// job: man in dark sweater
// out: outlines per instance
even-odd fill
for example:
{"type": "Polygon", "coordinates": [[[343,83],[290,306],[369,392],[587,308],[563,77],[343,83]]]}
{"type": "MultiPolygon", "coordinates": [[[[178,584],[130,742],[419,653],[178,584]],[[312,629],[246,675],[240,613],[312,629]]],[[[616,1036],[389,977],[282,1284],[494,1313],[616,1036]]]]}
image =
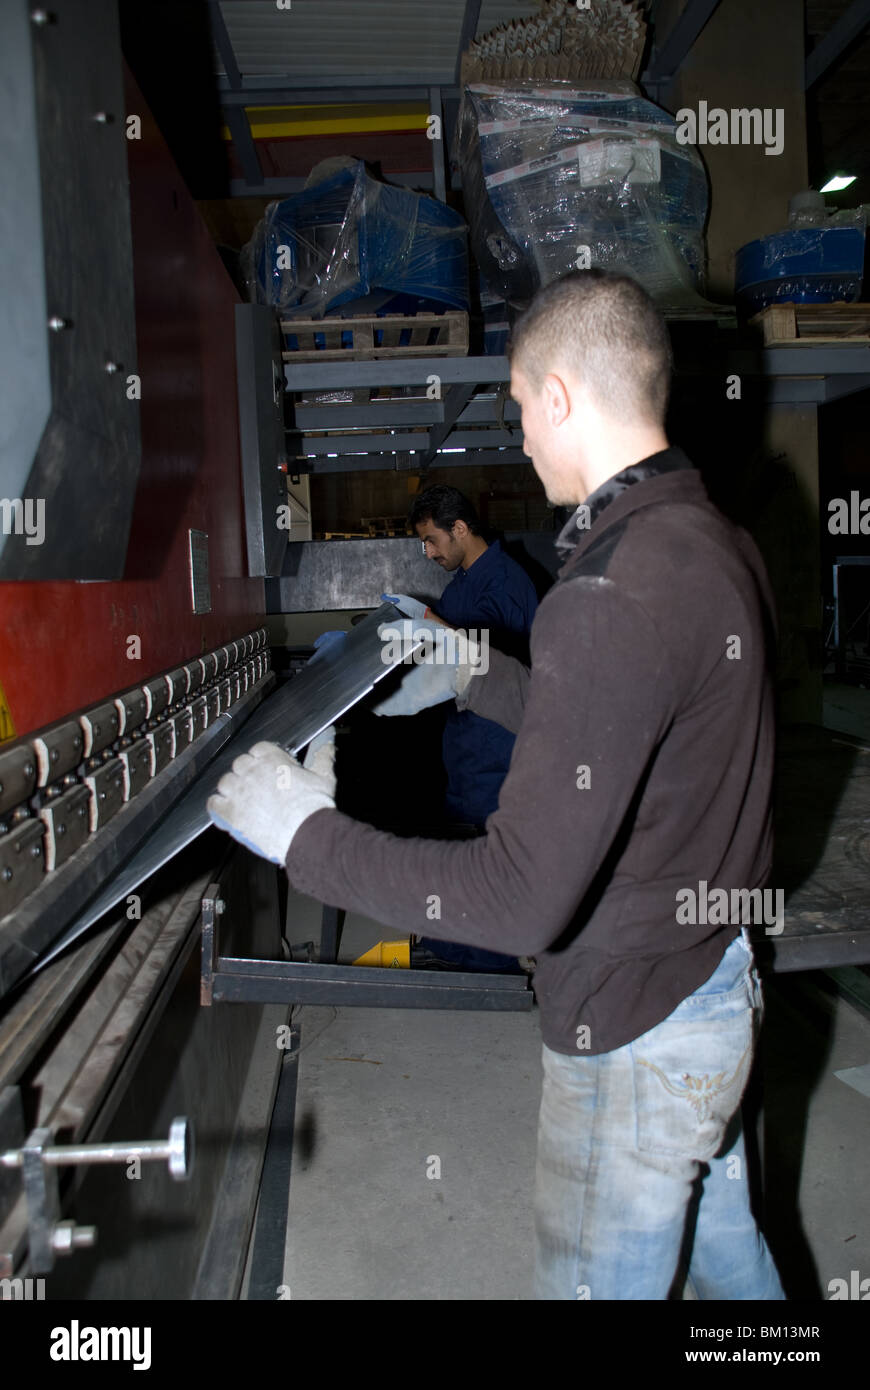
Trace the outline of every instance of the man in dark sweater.
{"type": "Polygon", "coordinates": [[[566,563],[537,612],[531,635],[531,668],[493,651],[486,676],[459,660],[437,672],[413,667],[404,680],[421,688],[420,705],[448,697],[517,734],[511,766],[484,837],[464,843],[396,839],[337,813],[328,744],[313,748],[303,768],[272,745],[261,745],[222,781],[210,805],[217,822],[285,866],[294,885],[316,898],[360,911],[387,925],[434,934],[431,907],[438,903],[437,933],[444,938],[537,958],[544,1069],[536,1186],[536,1296],[551,1299],[663,1299],[687,1283],[701,1299],[776,1299],[784,1296],[769,1251],[751,1216],[739,1110],[763,1006],[743,915],[720,904],[756,905],[770,870],[773,709],[771,678],[772,600],[757,548],[711,505],[696,469],[664,435],[671,357],[665,324],[643,290],[626,277],[582,271],[543,289],[514,331],[510,390],[521,406],[525,446],[552,502],[577,508],[557,541],[566,563]]]}

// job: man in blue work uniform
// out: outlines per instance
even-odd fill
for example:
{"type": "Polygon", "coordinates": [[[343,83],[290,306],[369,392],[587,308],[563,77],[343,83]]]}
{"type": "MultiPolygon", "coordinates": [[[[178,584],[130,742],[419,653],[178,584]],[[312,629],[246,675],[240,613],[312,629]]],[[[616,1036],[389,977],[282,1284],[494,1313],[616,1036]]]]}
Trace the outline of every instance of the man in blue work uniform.
{"type": "MultiPolygon", "coordinates": [[[[481,534],[479,518],[472,504],[458,489],[436,484],[415,498],[409,519],[423,543],[427,556],[453,575],[433,611],[452,628],[486,630],[491,646],[528,663],[528,636],[538,603],[535,587],[522,567],[504,552],[498,540],[488,543],[481,534]]],[[[445,725],[442,748],[447,777],[446,809],[450,821],[482,833],[486,819],[497,808],[500,789],[508,769],[516,736],[492,721],[451,706],[445,725]]],[[[499,970],[517,968],[515,958],[478,948],[422,938],[417,945],[441,961],[472,969],[499,970]]]]}

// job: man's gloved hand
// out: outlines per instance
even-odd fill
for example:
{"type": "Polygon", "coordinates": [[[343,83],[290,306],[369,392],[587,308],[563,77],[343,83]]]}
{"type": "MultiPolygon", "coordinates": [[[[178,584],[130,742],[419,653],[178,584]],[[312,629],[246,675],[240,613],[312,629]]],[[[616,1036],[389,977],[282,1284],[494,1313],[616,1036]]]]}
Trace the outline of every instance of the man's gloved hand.
{"type": "Polygon", "coordinates": [[[300,825],[317,810],[335,806],[334,742],[335,728],[331,726],[311,741],[303,765],[272,742],[259,742],[235,760],[231,771],[220,779],[215,793],[207,801],[207,809],[213,823],[258,855],[278,864],[284,864],[291,843],[300,825]]]}
{"type": "Polygon", "coordinates": [[[391,602],[406,616],[415,619],[437,620],[437,615],[426,605],[420,601],[406,595],[392,595],[384,593],[381,596],[382,600],[391,602]]]}
{"type": "Polygon", "coordinates": [[[328,630],[318,636],[314,641],[315,652],[309,659],[308,664],[312,664],[319,659],[330,653],[339,655],[346,642],[348,635],[345,630],[328,630]]]}
{"type": "Polygon", "coordinates": [[[389,716],[409,716],[434,705],[453,699],[465,689],[479,663],[479,648],[464,632],[448,628],[438,621],[417,619],[403,624],[382,624],[378,629],[383,641],[396,640],[403,631],[406,639],[426,633],[425,646],[413,654],[412,662],[397,689],[387,698],[372,706],[374,714],[389,716]]]}

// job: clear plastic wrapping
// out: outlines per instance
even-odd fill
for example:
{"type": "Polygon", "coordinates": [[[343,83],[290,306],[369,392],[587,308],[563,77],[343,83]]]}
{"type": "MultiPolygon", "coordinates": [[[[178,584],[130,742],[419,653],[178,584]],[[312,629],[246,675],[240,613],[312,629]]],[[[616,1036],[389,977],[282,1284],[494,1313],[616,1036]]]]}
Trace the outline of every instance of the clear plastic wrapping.
{"type": "Polygon", "coordinates": [[[368,174],[361,160],[328,161],[314,170],[304,191],[269,205],[242,255],[242,268],[252,301],[274,305],[290,316],[319,318],[347,303],[383,290],[410,300],[400,308],[448,307],[468,310],[467,228],[461,217],[446,205],[424,195],[382,184],[368,174]]]}
{"type": "Polygon", "coordinates": [[[786,229],[740,247],[736,254],[736,290],[738,303],[745,311],[756,312],[776,302],[819,303],[838,301],[853,302],[861,298],[866,236],[866,209],[859,207],[829,214],[822,209],[822,218],[809,225],[796,225],[793,218],[786,229]]]}
{"type": "Polygon", "coordinates": [[[474,253],[485,277],[510,303],[523,304],[539,287],[586,263],[632,274],[663,307],[685,307],[700,303],[705,265],[704,229],[708,206],[708,178],[696,149],[677,143],[674,118],[642,97],[631,81],[588,84],[476,83],[465,88],[459,124],[459,150],[474,253]]]}

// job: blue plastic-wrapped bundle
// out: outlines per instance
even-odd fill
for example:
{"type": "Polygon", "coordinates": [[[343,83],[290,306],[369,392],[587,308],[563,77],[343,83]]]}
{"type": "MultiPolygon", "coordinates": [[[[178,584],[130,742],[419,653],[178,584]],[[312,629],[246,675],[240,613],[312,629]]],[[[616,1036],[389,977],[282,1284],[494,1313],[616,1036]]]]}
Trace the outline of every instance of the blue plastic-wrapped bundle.
{"type": "MultiPolygon", "coordinates": [[[[288,316],[321,317],[346,304],[381,291],[401,296],[400,309],[468,308],[467,228],[462,218],[449,207],[429,197],[383,184],[368,175],[362,161],[347,159],[329,172],[315,169],[304,191],[269,205],[244,253],[243,265],[251,299],[278,307],[288,316]]],[[[383,313],[396,306],[391,298],[380,302],[383,313]]]]}
{"type": "Polygon", "coordinates": [[[738,305],[751,314],[777,302],[814,303],[857,300],[861,297],[865,247],[864,213],[859,211],[837,214],[841,220],[830,219],[829,223],[806,228],[790,228],[742,246],[736,254],[736,284],[738,305]]]}
{"type": "Polygon", "coordinates": [[[705,262],[704,229],[708,205],[707,175],[694,148],[677,143],[675,118],[641,97],[633,83],[612,81],[585,85],[553,82],[543,86],[529,83],[475,83],[465,88],[459,125],[460,157],[473,249],[483,274],[509,302],[521,306],[539,288],[578,266],[591,265],[617,270],[634,276],[663,307],[687,307],[700,302],[705,262]]]}

